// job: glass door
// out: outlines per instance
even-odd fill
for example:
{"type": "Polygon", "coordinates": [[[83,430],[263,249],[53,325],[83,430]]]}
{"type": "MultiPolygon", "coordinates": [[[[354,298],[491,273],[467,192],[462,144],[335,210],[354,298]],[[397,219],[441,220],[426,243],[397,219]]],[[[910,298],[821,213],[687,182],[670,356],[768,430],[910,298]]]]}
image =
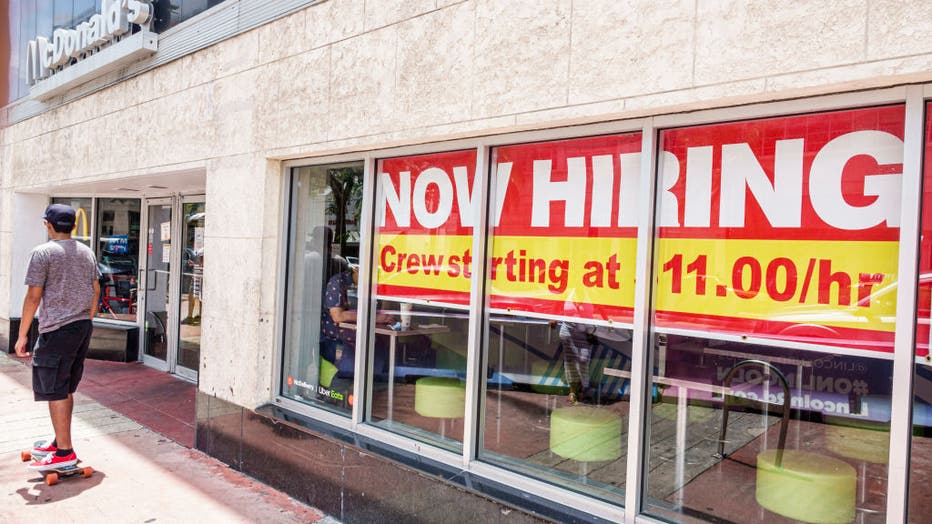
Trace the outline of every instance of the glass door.
{"type": "Polygon", "coordinates": [[[205,204],[202,197],[188,197],[181,202],[181,220],[179,241],[182,246],[180,276],[180,298],[178,302],[178,343],[176,359],[176,372],[195,381],[198,372],[201,332],[201,326],[204,250],[205,204]]]}
{"type": "Polygon", "coordinates": [[[168,372],[172,345],[169,312],[171,308],[171,256],[173,232],[174,228],[172,222],[173,212],[171,199],[148,200],[146,207],[146,229],[147,237],[144,280],[143,359],[146,364],[168,372]]]}

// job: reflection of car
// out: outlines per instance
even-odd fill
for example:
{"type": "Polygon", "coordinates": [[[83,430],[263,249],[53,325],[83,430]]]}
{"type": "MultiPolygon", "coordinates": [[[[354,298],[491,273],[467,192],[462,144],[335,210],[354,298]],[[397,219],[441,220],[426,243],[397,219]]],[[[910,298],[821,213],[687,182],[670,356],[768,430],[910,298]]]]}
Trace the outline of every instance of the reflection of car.
{"type": "Polygon", "coordinates": [[[196,265],[200,265],[203,254],[203,249],[196,250],[190,247],[184,247],[182,265],[185,271],[192,269],[196,265]]]}
{"type": "MultiPolygon", "coordinates": [[[[848,289],[854,302],[848,305],[837,305],[837,285],[831,286],[831,304],[788,305],[784,303],[771,303],[772,309],[745,313],[739,310],[729,312],[728,316],[709,315],[686,317],[674,311],[660,310],[656,312],[657,325],[664,328],[684,329],[692,331],[708,331],[761,339],[774,339],[784,342],[812,345],[842,347],[871,352],[893,352],[898,281],[874,287],[869,296],[859,299],[858,282],[852,282],[848,289]]],[[[930,319],[930,300],[932,296],[932,272],[920,274],[917,301],[918,307],[916,349],[919,356],[928,354],[930,319]]],[[[729,287],[727,293],[734,292],[729,287]]]]}
{"type": "MultiPolygon", "coordinates": [[[[893,282],[874,290],[869,296],[847,306],[800,306],[787,308],[779,314],[768,319],[789,324],[778,333],[778,338],[807,343],[825,343],[866,350],[892,352],[898,282],[893,282]],[[860,332],[852,333],[847,330],[863,328],[874,329],[883,326],[877,337],[869,338],[860,332]]],[[[917,299],[918,315],[917,348],[923,355],[928,349],[928,336],[930,325],[930,300],[932,293],[932,273],[923,273],[919,279],[919,293],[917,299]]],[[[852,293],[857,293],[856,289],[852,284],[852,293]]]]}
{"type": "Polygon", "coordinates": [[[103,254],[98,263],[98,267],[101,273],[105,277],[112,275],[130,275],[135,276],[137,271],[136,261],[133,257],[126,255],[103,254]]]}
{"type": "Polygon", "coordinates": [[[357,266],[359,265],[359,261],[358,257],[351,256],[348,256],[344,257],[349,264],[357,266]]]}

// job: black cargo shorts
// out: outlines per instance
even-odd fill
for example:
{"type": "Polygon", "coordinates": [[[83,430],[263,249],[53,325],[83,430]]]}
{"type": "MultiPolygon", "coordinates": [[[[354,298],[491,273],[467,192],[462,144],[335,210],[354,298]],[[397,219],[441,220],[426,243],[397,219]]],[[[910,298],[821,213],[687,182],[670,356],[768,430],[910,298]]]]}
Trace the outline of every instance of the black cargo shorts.
{"type": "Polygon", "coordinates": [[[79,320],[65,325],[53,331],[40,334],[33,355],[33,383],[34,397],[36,401],[65,400],[70,394],[75,392],[83,374],[84,362],[88,349],[93,326],[91,320],[79,320]]]}

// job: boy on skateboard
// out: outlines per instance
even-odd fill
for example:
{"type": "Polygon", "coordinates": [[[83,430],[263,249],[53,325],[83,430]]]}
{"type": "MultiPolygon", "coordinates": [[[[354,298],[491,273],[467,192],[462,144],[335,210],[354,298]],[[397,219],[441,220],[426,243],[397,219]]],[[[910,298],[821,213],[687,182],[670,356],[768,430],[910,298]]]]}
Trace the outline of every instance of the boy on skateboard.
{"type": "Polygon", "coordinates": [[[25,282],[27,286],[18,339],[15,345],[16,356],[22,358],[30,356],[27,349],[28,333],[38,308],[39,336],[33,355],[33,387],[35,401],[47,401],[55,436],[53,440],[37,444],[31,451],[38,459],[27,466],[31,470],[45,471],[76,464],[78,460],[72,448],[71,425],[73,406],[73,395],[82,376],[84,363],[92,331],[92,320],[96,314],[100,289],[98,279],[100,275],[95,256],[89,248],[71,238],[76,214],[72,207],[61,204],[51,204],[43,216],[50,241],[38,246],[31,251],[25,282]]]}

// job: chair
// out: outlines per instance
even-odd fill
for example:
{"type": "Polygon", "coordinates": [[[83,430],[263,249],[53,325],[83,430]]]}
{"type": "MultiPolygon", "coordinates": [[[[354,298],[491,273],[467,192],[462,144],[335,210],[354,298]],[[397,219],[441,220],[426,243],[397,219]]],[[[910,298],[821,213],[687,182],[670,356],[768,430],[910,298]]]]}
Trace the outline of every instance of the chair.
{"type": "Polygon", "coordinates": [[[441,419],[441,437],[445,437],[445,425],[446,419],[456,419],[465,417],[465,383],[454,377],[437,377],[432,376],[419,378],[415,383],[415,411],[421,416],[441,419]]]}
{"type": "Polygon", "coordinates": [[[621,456],[622,417],[604,408],[581,405],[575,405],[556,409],[551,413],[550,438],[550,450],[561,457],[582,462],[604,461],[615,460],[621,456]]]}
{"type": "Polygon", "coordinates": [[[337,375],[338,371],[337,367],[327,359],[320,357],[319,360],[319,384],[325,388],[330,388],[333,378],[337,375]]]}
{"type": "MultiPolygon", "coordinates": [[[[744,360],[735,365],[724,378],[723,385],[726,391],[723,401],[723,416],[718,449],[718,456],[725,459],[724,449],[728,418],[731,407],[730,399],[734,397],[729,393],[732,380],[738,370],[749,366],[761,366],[764,370],[764,377],[768,379],[772,373],[778,377],[783,387],[783,412],[777,449],[763,450],[757,457],[756,499],[761,506],[780,515],[810,523],[846,523],[854,520],[857,478],[856,470],[849,464],[839,459],[805,451],[785,449],[791,404],[791,397],[789,383],[781,371],[769,363],[759,360],[744,360]]],[[[742,399],[746,401],[765,403],[761,400],[742,399]]]]}

